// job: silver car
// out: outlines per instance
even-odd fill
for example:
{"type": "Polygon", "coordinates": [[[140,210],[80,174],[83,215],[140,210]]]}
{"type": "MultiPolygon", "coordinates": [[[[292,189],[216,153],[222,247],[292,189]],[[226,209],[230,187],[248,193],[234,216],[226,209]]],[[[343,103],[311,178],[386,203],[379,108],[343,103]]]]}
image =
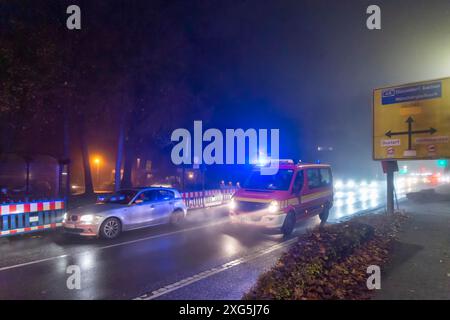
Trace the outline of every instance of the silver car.
{"type": "Polygon", "coordinates": [[[171,188],[153,187],[148,188],[130,189],[125,189],[106,197],[98,203],[84,206],[68,211],[63,218],[63,228],[65,232],[85,236],[98,236],[110,239],[118,237],[121,232],[162,224],[170,223],[174,225],[180,225],[185,218],[187,210],[180,194],[177,190],[171,188]]]}

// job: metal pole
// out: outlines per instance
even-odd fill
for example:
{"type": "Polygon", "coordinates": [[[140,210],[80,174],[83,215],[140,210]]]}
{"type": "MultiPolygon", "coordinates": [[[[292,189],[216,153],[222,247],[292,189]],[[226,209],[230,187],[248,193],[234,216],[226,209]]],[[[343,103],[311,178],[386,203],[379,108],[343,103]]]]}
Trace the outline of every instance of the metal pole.
{"type": "Polygon", "coordinates": [[[30,168],[32,159],[30,156],[26,155],[24,158],[26,163],[26,195],[29,196],[30,194],[30,168]]]}
{"type": "Polygon", "coordinates": [[[29,185],[30,187],[30,163],[28,160],[26,163],[26,194],[28,195],[30,190],[29,185]]]}
{"type": "Polygon", "coordinates": [[[202,173],[202,206],[205,207],[205,174],[206,168],[200,168],[200,169],[202,173]]]}
{"type": "Polygon", "coordinates": [[[66,172],[67,172],[65,184],[65,191],[64,196],[67,207],[69,202],[71,192],[70,177],[70,163],[67,159],[66,166],[66,172]]]}
{"type": "Polygon", "coordinates": [[[394,170],[393,166],[389,164],[387,167],[387,213],[389,214],[393,214],[394,212],[394,170]]]}
{"type": "Polygon", "coordinates": [[[185,168],[183,165],[182,170],[182,192],[185,192],[185,168]]]}
{"type": "Polygon", "coordinates": [[[61,197],[63,196],[63,192],[62,188],[63,184],[62,179],[63,181],[63,169],[64,165],[60,159],[58,162],[58,169],[57,186],[56,190],[57,197],[61,197]]]}

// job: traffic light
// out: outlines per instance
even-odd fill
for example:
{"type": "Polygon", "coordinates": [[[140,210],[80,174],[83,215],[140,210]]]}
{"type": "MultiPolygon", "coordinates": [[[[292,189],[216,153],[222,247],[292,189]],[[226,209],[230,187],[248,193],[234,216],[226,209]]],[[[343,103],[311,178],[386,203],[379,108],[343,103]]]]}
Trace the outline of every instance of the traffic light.
{"type": "Polygon", "coordinates": [[[441,159],[437,160],[437,166],[443,168],[447,167],[448,163],[448,160],[446,159],[441,159]]]}

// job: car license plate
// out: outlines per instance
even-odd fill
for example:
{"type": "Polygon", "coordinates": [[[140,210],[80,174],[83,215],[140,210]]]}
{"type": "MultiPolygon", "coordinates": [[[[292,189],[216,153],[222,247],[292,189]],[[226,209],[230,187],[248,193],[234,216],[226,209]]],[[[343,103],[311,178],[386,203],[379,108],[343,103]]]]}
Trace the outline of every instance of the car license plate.
{"type": "Polygon", "coordinates": [[[29,217],[29,222],[31,223],[38,222],[39,221],[39,217],[37,216],[33,216],[35,217],[29,217]]]}

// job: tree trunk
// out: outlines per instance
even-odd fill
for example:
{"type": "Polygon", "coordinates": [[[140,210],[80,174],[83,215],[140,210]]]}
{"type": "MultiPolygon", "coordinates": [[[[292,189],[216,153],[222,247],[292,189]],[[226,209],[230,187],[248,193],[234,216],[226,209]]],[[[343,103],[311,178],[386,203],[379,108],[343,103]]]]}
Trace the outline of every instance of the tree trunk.
{"type": "Polygon", "coordinates": [[[132,143],[129,139],[125,145],[125,153],[123,178],[122,179],[122,187],[127,188],[133,187],[132,186],[132,171],[134,154],[133,149],[132,143]]]}
{"type": "Polygon", "coordinates": [[[89,157],[88,144],[87,146],[86,136],[85,121],[84,117],[81,117],[79,123],[79,133],[83,164],[84,174],[85,190],[85,194],[88,195],[92,195],[94,192],[89,157]]]}
{"type": "Polygon", "coordinates": [[[70,165],[71,167],[70,160],[70,138],[69,117],[67,107],[64,117],[64,126],[63,128],[64,132],[63,141],[63,159],[66,163],[66,170],[65,185],[65,190],[63,191],[64,195],[64,197],[67,202],[68,197],[70,197],[71,188],[70,187],[70,165]]]}
{"type": "Polygon", "coordinates": [[[126,121],[125,117],[124,117],[119,121],[121,121],[119,129],[118,140],[116,159],[115,170],[115,175],[114,180],[115,184],[114,189],[117,192],[121,187],[121,170],[123,161],[124,153],[125,128],[126,121]]]}

